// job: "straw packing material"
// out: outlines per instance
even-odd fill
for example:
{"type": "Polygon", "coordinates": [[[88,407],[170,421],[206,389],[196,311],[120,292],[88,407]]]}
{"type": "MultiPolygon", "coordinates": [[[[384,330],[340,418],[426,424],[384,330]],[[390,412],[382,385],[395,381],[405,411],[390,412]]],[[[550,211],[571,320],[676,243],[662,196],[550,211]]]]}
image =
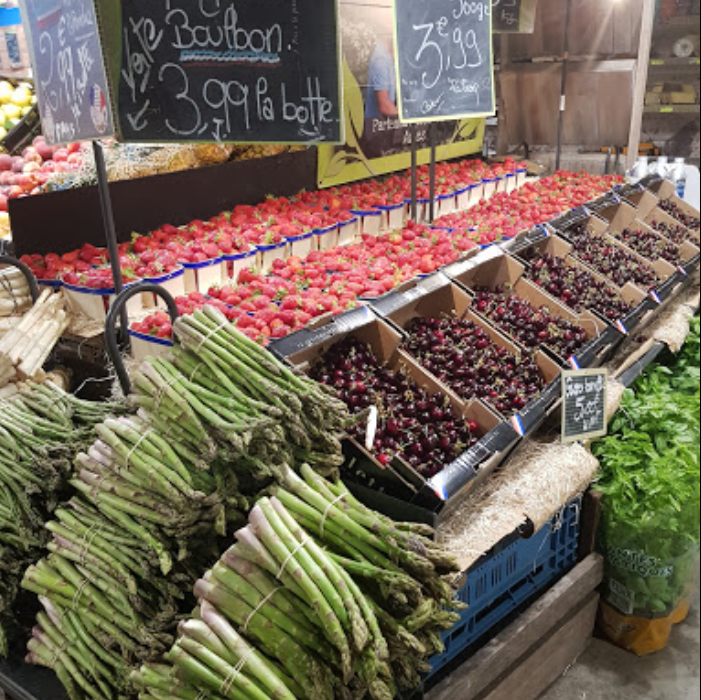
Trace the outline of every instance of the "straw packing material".
{"type": "Polygon", "coordinates": [[[457,556],[463,569],[467,568],[500,541],[529,519],[537,531],[562,509],[563,505],[585,491],[595,478],[599,467],[598,461],[583,445],[558,443],[540,444],[526,443],[512,458],[508,469],[497,473],[482,489],[478,489],[473,497],[463,501],[438,529],[438,541],[457,556]]]}

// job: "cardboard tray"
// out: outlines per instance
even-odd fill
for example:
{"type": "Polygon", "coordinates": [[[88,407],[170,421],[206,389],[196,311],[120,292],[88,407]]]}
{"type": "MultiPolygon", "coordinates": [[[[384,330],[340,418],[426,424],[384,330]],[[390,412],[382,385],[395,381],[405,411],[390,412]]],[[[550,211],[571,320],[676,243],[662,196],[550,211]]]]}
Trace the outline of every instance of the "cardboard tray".
{"type": "MultiPolygon", "coordinates": [[[[614,291],[621,298],[632,306],[632,310],[622,318],[612,322],[595,310],[591,310],[591,313],[613,327],[616,332],[602,331],[608,342],[614,342],[616,338],[620,338],[628,330],[632,330],[648,314],[656,307],[651,298],[635,285],[629,282],[624,287],[620,288],[613,284],[610,280],[571,255],[571,244],[558,236],[554,235],[530,247],[559,258],[565,258],[567,264],[571,266],[585,271],[598,281],[614,291]]],[[[528,263],[521,257],[529,247],[522,247],[515,252],[515,257],[527,267],[528,263]]],[[[605,353],[603,349],[597,356],[605,362],[605,353]]],[[[559,299],[560,304],[566,305],[559,299]]],[[[546,295],[550,296],[547,292],[543,291],[546,295]]]]}
{"type": "MultiPolygon", "coordinates": [[[[657,274],[660,280],[657,285],[650,290],[646,290],[629,281],[625,286],[630,285],[637,288],[644,294],[648,294],[655,303],[659,304],[661,300],[657,292],[658,288],[663,287],[668,295],[670,289],[675,287],[682,281],[676,274],[680,272],[675,266],[664,260],[658,260],[652,263],[612,236],[608,232],[610,224],[604,216],[610,216],[612,221],[623,206],[625,212],[624,217],[630,214],[630,210],[634,211],[630,205],[623,203],[608,206],[606,211],[602,212],[602,216],[590,216],[587,222],[587,227],[590,236],[604,238],[609,245],[620,249],[632,256],[642,265],[653,269],[657,274]],[[674,279],[674,283],[669,283],[670,278],[674,279]]],[[[589,269],[598,272],[595,268],[579,258],[574,249],[570,254],[589,269]]],[[[559,235],[569,242],[567,230],[559,231],[559,235]]],[[[613,281],[608,281],[614,288],[621,290],[613,281]]]]}
{"type": "MultiPolygon", "coordinates": [[[[598,346],[600,336],[608,325],[598,317],[589,311],[576,314],[523,276],[525,269],[523,264],[499,250],[499,254],[479,265],[466,270],[452,279],[472,295],[476,287],[485,286],[492,288],[501,285],[511,288],[516,295],[537,307],[547,306],[552,314],[582,326],[587,333],[588,341],[573,358],[565,358],[558,355],[555,350],[545,346],[543,350],[561,366],[572,364],[584,366],[580,363],[589,361],[593,348],[598,346]]],[[[505,331],[500,331],[518,347],[525,351],[525,347],[505,331]]]]}
{"type": "MultiPolygon", "coordinates": [[[[425,285],[431,278],[424,280],[405,292],[394,294],[370,306],[373,310],[405,337],[407,326],[412,319],[421,317],[438,318],[445,315],[453,315],[470,321],[484,329],[494,344],[504,348],[512,355],[520,355],[522,350],[517,344],[483,317],[472,310],[472,298],[464,289],[453,283],[444,275],[436,275],[432,285],[425,285]]],[[[534,358],[541,371],[541,374],[547,385],[559,375],[559,368],[548,354],[538,349],[534,354],[534,358]]],[[[436,378],[440,382],[453,394],[460,399],[448,383],[436,378]]],[[[495,413],[501,415],[487,399],[482,399],[495,413]]]]}
{"type": "Polygon", "coordinates": [[[362,307],[328,320],[314,329],[305,329],[270,344],[269,348],[274,354],[299,369],[306,370],[335,343],[352,334],[371,346],[378,358],[394,370],[402,369],[430,393],[441,393],[447,396],[455,413],[467,420],[476,420],[485,431],[479,442],[442,471],[451,470],[451,477],[445,489],[440,490],[400,458],[396,458],[387,466],[382,465],[357,441],[351,438],[346,441],[347,454],[359,462],[362,468],[348,472],[348,478],[402,500],[416,504],[431,512],[439,512],[457,494],[472,488],[483,463],[495,455],[484,446],[502,446],[502,453],[519,439],[512,428],[485,404],[479,401],[464,402],[399,348],[402,338],[400,333],[373,313],[368,307],[362,307]],[[463,464],[469,464],[471,469],[464,468],[463,464]]]}

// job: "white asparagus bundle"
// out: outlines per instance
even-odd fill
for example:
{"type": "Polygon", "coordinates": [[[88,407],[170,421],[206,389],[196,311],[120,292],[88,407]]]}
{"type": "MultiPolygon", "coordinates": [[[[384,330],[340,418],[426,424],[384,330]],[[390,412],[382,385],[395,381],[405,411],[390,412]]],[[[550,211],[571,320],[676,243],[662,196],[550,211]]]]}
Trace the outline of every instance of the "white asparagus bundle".
{"type": "Polygon", "coordinates": [[[0,317],[10,316],[10,315],[22,313],[28,309],[32,303],[29,287],[25,278],[21,272],[16,268],[5,268],[0,270],[0,317]]]}
{"type": "Polygon", "coordinates": [[[0,387],[3,387],[15,378],[16,372],[14,365],[6,356],[0,355],[0,387]]]}
{"type": "Polygon", "coordinates": [[[70,323],[62,295],[47,289],[43,291],[36,303],[22,318],[17,325],[0,338],[0,357],[5,357],[14,365],[18,365],[19,372],[28,377],[33,377],[39,371],[57,342],[70,323]]]}

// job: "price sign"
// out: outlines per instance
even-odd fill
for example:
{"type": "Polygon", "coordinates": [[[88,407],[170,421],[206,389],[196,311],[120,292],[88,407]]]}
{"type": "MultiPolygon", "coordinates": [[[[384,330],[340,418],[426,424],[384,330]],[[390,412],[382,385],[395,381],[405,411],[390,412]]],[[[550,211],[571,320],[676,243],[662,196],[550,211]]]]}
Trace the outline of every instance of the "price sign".
{"type": "Polygon", "coordinates": [[[493,31],[497,33],[533,33],[535,26],[535,17],[537,0],[492,0],[492,13],[493,31]]]}
{"type": "Polygon", "coordinates": [[[337,9],[337,0],[106,0],[121,3],[120,45],[109,49],[111,55],[121,56],[120,70],[114,81],[120,132],[125,141],[219,141],[304,143],[341,141],[341,91],[337,9]]]}
{"type": "Polygon", "coordinates": [[[25,29],[28,33],[38,101],[44,135],[49,143],[61,143],[107,137],[114,134],[107,80],[103,60],[99,26],[92,0],[20,0],[25,29]]]}
{"type": "Polygon", "coordinates": [[[570,442],[586,438],[604,436],[607,431],[605,410],[606,406],[606,396],[607,374],[606,369],[588,369],[584,370],[562,370],[562,442],[570,442]]]}
{"type": "Polygon", "coordinates": [[[395,22],[395,56],[399,86],[399,109],[401,120],[408,123],[434,121],[454,118],[492,115],[495,111],[491,10],[491,0],[474,1],[464,0],[394,0],[395,22]]]}

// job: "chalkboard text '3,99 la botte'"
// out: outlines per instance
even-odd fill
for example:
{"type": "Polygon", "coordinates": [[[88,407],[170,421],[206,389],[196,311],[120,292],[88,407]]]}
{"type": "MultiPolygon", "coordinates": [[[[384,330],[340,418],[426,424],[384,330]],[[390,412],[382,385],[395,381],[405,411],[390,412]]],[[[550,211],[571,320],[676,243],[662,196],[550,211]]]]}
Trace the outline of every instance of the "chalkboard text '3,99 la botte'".
{"type": "Polygon", "coordinates": [[[153,0],[147,3],[137,0],[122,0],[122,55],[118,92],[120,130],[125,140],[323,142],[341,141],[340,94],[336,0],[153,0]]]}

